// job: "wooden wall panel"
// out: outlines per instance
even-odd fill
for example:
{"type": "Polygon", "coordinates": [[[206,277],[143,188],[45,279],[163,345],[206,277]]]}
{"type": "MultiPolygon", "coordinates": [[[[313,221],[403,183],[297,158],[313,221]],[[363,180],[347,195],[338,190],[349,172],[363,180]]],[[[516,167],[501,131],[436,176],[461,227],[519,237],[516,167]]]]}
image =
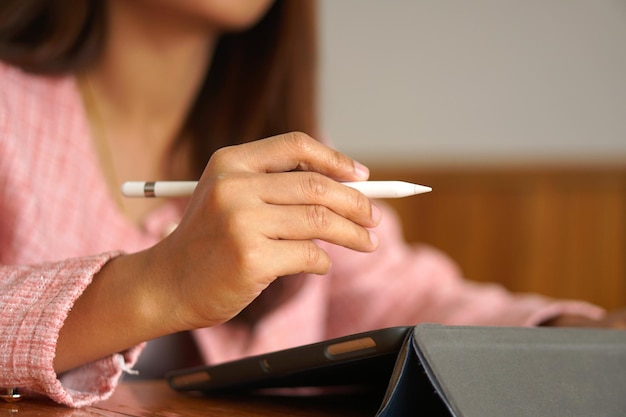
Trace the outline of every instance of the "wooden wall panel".
{"type": "Polygon", "coordinates": [[[500,282],[511,290],[537,292],[556,297],[585,299],[610,309],[626,306],[626,166],[582,166],[448,167],[433,167],[421,168],[374,166],[370,165],[373,179],[401,179],[432,186],[433,193],[407,198],[387,201],[402,216],[406,240],[416,242],[426,242],[442,249],[457,261],[470,280],[500,282]]]}

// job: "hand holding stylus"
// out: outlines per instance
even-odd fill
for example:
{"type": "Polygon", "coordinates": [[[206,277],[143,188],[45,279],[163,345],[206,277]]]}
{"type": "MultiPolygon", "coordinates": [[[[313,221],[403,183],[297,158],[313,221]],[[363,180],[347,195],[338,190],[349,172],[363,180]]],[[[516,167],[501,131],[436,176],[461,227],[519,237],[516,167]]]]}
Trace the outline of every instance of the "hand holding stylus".
{"type": "Polygon", "coordinates": [[[340,182],[366,181],[370,172],[365,167],[303,134],[293,133],[221,149],[214,153],[194,190],[183,218],[176,230],[149,251],[147,265],[158,264],[159,276],[165,279],[164,288],[169,288],[164,306],[172,309],[171,315],[180,322],[173,327],[179,330],[215,325],[229,320],[256,298],[276,277],[304,273],[325,274],[331,265],[328,255],[315,243],[318,239],[363,252],[375,251],[379,240],[372,230],[380,222],[380,211],[364,194],[340,182]]]}

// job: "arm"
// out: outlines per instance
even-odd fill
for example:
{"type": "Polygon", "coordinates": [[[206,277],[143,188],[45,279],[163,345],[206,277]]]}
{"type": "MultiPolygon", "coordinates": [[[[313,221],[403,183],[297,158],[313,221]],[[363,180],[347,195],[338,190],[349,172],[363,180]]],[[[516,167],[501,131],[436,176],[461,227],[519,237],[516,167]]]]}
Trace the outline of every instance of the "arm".
{"type": "Polygon", "coordinates": [[[145,278],[150,275],[150,266],[142,266],[145,256],[144,252],[130,255],[120,255],[107,262],[94,276],[92,281],[76,300],[67,316],[59,333],[53,365],[56,373],[60,374],[78,366],[100,359],[116,352],[122,352],[142,342],[169,333],[159,323],[167,326],[170,320],[157,301],[158,290],[145,278]]]}
{"type": "Polygon", "coordinates": [[[423,245],[410,245],[404,242],[395,213],[383,207],[383,220],[377,230],[380,240],[379,250],[371,254],[350,253],[342,248],[326,248],[333,256],[331,318],[345,317],[345,320],[333,320],[328,323],[332,336],[345,333],[345,327],[358,322],[359,329],[425,322],[468,325],[535,325],[566,313],[595,320],[603,317],[603,310],[584,302],[558,301],[533,294],[514,294],[495,284],[480,284],[463,279],[460,269],[445,255],[433,248],[423,245]]]}
{"type": "Polygon", "coordinates": [[[304,272],[321,274],[329,268],[329,257],[312,240],[320,239],[362,251],[373,251],[377,244],[367,229],[378,222],[367,199],[359,193],[332,180],[363,180],[368,173],[353,161],[301,134],[289,134],[218,151],[211,159],[179,227],[159,244],[142,252],[115,258],[101,270],[75,303],[59,335],[54,366],[60,372],[163,334],[220,324],[233,317],[260,294],[276,277],[304,272]]]}
{"type": "Polygon", "coordinates": [[[563,314],[547,320],[540,324],[543,326],[566,327],[588,327],[603,328],[626,329],[626,309],[623,308],[616,311],[613,311],[599,318],[592,318],[584,315],[568,314],[563,314]]]}
{"type": "MultiPolygon", "coordinates": [[[[367,230],[378,223],[369,201],[358,192],[335,182],[367,179],[367,170],[350,159],[301,134],[289,134],[218,151],[211,160],[178,228],[165,239],[145,251],[128,255],[110,254],[93,258],[68,260],[39,266],[3,266],[0,277],[5,289],[0,307],[5,313],[0,319],[0,330],[8,347],[2,353],[0,386],[16,387],[43,393],[64,404],[79,406],[102,398],[111,392],[125,366],[133,363],[138,349],[125,350],[145,340],[168,333],[219,324],[229,320],[248,304],[277,277],[304,272],[322,274],[329,268],[329,257],[315,242],[322,239],[357,250],[372,251],[376,246],[375,236],[367,230]]],[[[1,245],[4,255],[20,249],[13,244],[1,245]]],[[[6,169],[0,178],[13,178],[11,169],[6,169]]]]}
{"type": "Polygon", "coordinates": [[[64,383],[58,379],[52,365],[55,354],[55,342],[64,319],[76,299],[89,284],[93,276],[116,253],[109,253],[86,258],[79,258],[43,264],[26,266],[0,265],[0,278],[3,288],[0,298],[0,332],[4,347],[0,351],[0,386],[13,387],[42,393],[64,404],[78,406],[107,397],[126,365],[132,363],[137,353],[137,348],[120,355],[112,355],[62,376],[70,380],[78,374],[90,373],[94,378],[81,378],[82,384],[64,383]]]}

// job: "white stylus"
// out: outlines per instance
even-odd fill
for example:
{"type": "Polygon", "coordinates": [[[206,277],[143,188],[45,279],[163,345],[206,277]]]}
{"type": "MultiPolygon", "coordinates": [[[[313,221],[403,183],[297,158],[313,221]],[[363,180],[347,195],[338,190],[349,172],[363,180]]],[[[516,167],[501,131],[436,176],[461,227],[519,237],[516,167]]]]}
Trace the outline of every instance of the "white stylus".
{"type": "MultiPolygon", "coordinates": [[[[124,196],[129,197],[183,197],[190,196],[196,188],[197,181],[130,181],[122,184],[121,191],[124,196]]],[[[342,184],[355,189],[361,192],[369,198],[397,198],[410,196],[424,193],[432,191],[431,187],[411,183],[402,181],[361,181],[359,182],[343,182],[342,184]]]]}

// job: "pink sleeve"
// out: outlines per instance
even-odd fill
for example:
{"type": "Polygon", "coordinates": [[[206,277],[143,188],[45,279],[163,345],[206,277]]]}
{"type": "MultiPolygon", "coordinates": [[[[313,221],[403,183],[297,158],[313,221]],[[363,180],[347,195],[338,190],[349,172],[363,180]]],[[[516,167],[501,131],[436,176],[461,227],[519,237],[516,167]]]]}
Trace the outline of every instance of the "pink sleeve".
{"type": "Polygon", "coordinates": [[[557,301],[533,294],[513,294],[497,284],[479,284],[463,279],[460,269],[445,255],[433,248],[423,245],[409,245],[404,242],[396,216],[390,209],[383,207],[383,222],[376,230],[380,240],[380,246],[376,252],[368,254],[358,253],[332,245],[323,244],[333,260],[328,331],[330,336],[373,328],[427,322],[464,325],[536,325],[549,318],[566,313],[598,318],[605,314],[602,309],[584,302],[572,301],[557,301]]]}
{"type": "Polygon", "coordinates": [[[109,253],[91,257],[73,259],[60,262],[28,266],[0,265],[2,288],[0,295],[0,338],[2,345],[0,352],[0,387],[16,387],[28,394],[41,394],[68,406],[80,407],[108,397],[112,392],[124,370],[133,364],[139,352],[139,347],[100,360],[68,372],[58,377],[53,368],[53,361],[58,334],[68,313],[75,301],[89,284],[93,276],[115,253],[109,253]]]}

